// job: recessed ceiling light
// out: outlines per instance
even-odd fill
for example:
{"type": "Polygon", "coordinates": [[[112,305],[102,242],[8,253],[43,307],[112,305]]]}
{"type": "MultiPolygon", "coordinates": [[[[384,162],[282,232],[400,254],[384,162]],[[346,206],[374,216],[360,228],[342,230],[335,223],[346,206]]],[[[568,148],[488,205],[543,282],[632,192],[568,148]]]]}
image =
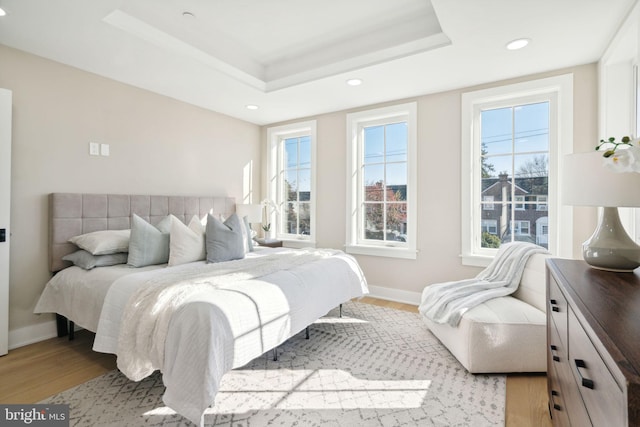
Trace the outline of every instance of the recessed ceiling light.
{"type": "Polygon", "coordinates": [[[363,81],[361,79],[357,78],[351,78],[353,79],[348,79],[346,82],[347,85],[352,86],[357,86],[361,85],[363,81]]]}
{"type": "Polygon", "coordinates": [[[195,18],[195,15],[191,12],[187,11],[183,11],[182,16],[189,19],[195,18]]]}
{"type": "Polygon", "coordinates": [[[507,43],[506,48],[509,50],[517,50],[525,47],[530,43],[530,39],[526,38],[520,38],[507,43]]]}
{"type": "Polygon", "coordinates": [[[6,14],[6,11],[1,8],[0,9],[0,17],[3,16],[7,15],[6,14]]]}
{"type": "Polygon", "coordinates": [[[250,105],[246,105],[246,108],[250,110],[256,110],[260,107],[259,106],[252,104],[248,104],[250,105]]]}

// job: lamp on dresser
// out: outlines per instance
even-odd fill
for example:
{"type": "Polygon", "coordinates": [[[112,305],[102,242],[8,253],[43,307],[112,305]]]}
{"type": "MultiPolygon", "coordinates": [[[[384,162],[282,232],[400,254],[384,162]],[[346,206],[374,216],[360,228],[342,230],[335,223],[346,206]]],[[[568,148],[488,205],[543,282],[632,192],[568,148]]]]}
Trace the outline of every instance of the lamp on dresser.
{"type": "Polygon", "coordinates": [[[630,172],[621,173],[605,166],[602,152],[595,151],[585,153],[571,154],[564,157],[561,197],[562,203],[566,205],[602,207],[598,225],[592,236],[583,245],[583,256],[585,261],[594,268],[611,271],[629,272],[640,266],[640,247],[626,232],[620,220],[618,207],[640,207],[640,173],[630,172]]]}

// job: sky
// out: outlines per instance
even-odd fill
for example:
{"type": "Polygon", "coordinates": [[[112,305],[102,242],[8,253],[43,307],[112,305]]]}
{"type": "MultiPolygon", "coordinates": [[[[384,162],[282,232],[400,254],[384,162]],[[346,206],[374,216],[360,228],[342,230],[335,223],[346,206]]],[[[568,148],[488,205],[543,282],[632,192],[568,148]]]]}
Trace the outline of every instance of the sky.
{"type": "Polygon", "coordinates": [[[494,165],[494,172],[496,176],[501,172],[506,172],[511,176],[523,164],[537,156],[548,153],[549,147],[549,102],[543,102],[514,107],[486,110],[481,113],[481,135],[483,146],[486,151],[486,163],[494,165]]]}

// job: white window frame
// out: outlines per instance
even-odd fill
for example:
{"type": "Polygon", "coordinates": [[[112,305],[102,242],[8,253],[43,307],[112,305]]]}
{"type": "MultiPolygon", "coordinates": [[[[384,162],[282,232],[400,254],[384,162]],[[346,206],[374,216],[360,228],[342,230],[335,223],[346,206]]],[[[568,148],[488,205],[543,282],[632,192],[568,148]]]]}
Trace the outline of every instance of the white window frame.
{"type": "Polygon", "coordinates": [[[347,190],[347,232],[345,249],[347,253],[410,259],[417,259],[417,171],[417,103],[413,102],[347,114],[347,176],[351,177],[347,190]],[[359,237],[361,233],[363,197],[362,172],[363,157],[362,153],[363,131],[365,126],[397,122],[399,119],[407,122],[407,134],[408,138],[407,157],[407,242],[394,242],[386,241],[378,243],[370,240],[363,241],[359,237]]]}
{"type": "Polygon", "coordinates": [[[287,247],[316,247],[316,198],[317,194],[316,187],[316,120],[307,121],[267,128],[268,153],[267,160],[267,198],[275,203],[278,207],[282,207],[286,202],[286,195],[282,194],[282,186],[280,181],[281,173],[284,167],[284,156],[283,143],[286,139],[309,135],[311,146],[311,181],[310,210],[310,235],[284,233],[282,229],[282,209],[276,210],[269,209],[268,217],[262,220],[275,226],[276,239],[283,241],[287,247]]]}
{"type": "Polygon", "coordinates": [[[560,173],[563,156],[572,152],[573,136],[573,74],[566,74],[552,77],[468,92],[462,94],[461,171],[462,216],[461,231],[462,240],[461,244],[463,265],[488,266],[498,249],[481,247],[481,208],[481,184],[478,171],[481,167],[480,114],[483,109],[504,107],[519,103],[539,102],[550,101],[549,191],[548,198],[549,234],[549,251],[556,256],[571,257],[572,252],[573,230],[571,208],[559,205],[559,190],[562,178],[560,173]]]}

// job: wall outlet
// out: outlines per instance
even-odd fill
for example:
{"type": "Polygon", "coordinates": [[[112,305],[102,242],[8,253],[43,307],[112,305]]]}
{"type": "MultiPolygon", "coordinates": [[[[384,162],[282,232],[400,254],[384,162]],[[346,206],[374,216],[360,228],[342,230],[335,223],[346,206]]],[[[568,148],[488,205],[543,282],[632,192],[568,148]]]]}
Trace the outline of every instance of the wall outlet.
{"type": "Polygon", "coordinates": [[[100,144],[92,142],[90,142],[89,145],[89,154],[92,155],[96,156],[100,155],[100,144]]]}
{"type": "Polygon", "coordinates": [[[100,154],[103,156],[109,156],[110,154],[110,149],[109,144],[102,143],[101,145],[100,143],[100,154]]]}

